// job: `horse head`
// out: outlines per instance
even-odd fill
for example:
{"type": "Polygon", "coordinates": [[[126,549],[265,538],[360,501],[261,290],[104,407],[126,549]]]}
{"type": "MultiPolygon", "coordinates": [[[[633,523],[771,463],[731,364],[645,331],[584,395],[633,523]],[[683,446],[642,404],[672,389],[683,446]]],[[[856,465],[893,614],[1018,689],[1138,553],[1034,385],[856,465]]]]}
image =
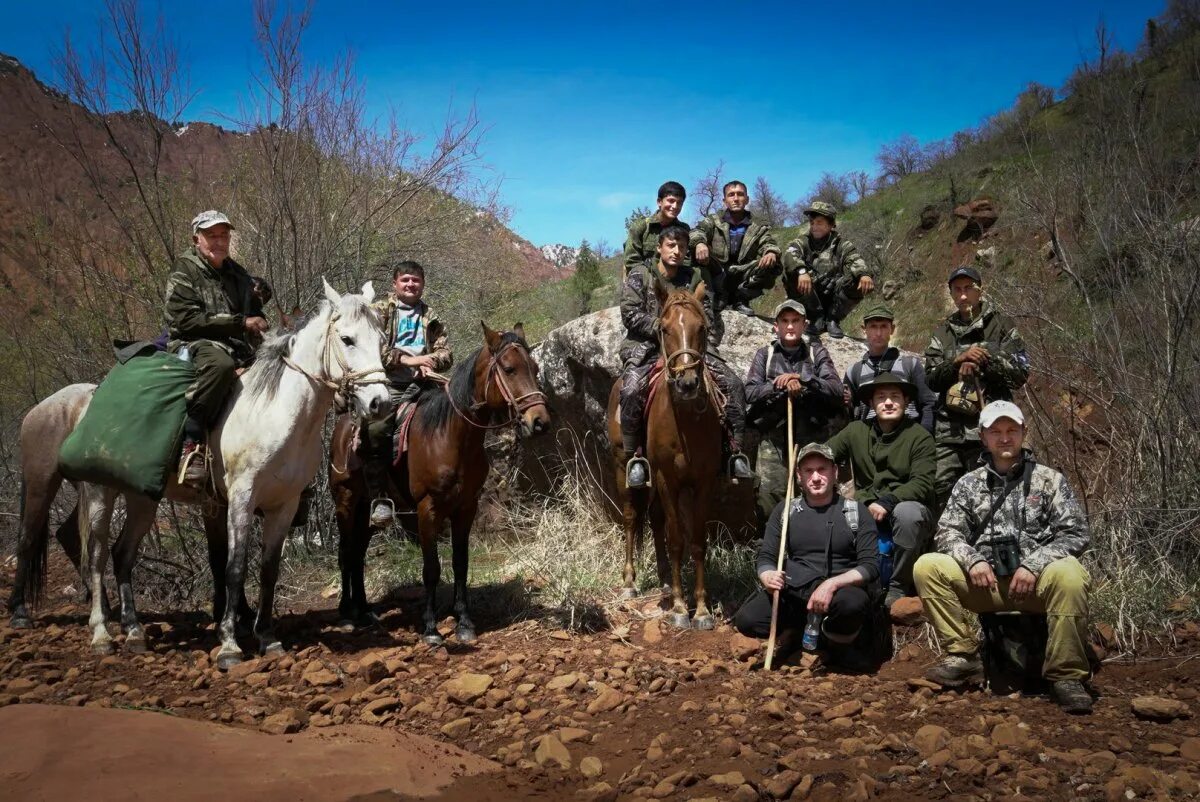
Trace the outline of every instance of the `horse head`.
{"type": "Polygon", "coordinates": [[[511,332],[498,332],[491,329],[481,320],[486,348],[482,350],[476,366],[476,386],[484,386],[483,404],[493,410],[508,409],[518,423],[521,435],[539,434],[549,429],[550,417],[545,396],[541,391],[538,381],[539,368],[529,351],[522,324],[518,322],[511,332]],[[481,385],[479,376],[480,370],[486,372],[481,385]]]}
{"type": "Polygon", "coordinates": [[[692,400],[698,397],[703,388],[704,376],[704,357],[707,339],[707,322],[702,303],[707,287],[702,281],[694,291],[671,288],[656,277],[655,290],[659,306],[660,349],[667,372],[667,381],[673,393],[683,400],[692,400]]]}
{"type": "Polygon", "coordinates": [[[386,385],[381,355],[385,340],[379,317],[371,306],[375,296],[372,281],[363,285],[361,294],[339,294],[323,279],[325,296],[329,306],[324,348],[324,367],[329,383],[336,386],[337,391],[348,404],[352,399],[363,417],[378,419],[391,411],[391,402],[386,385]]]}

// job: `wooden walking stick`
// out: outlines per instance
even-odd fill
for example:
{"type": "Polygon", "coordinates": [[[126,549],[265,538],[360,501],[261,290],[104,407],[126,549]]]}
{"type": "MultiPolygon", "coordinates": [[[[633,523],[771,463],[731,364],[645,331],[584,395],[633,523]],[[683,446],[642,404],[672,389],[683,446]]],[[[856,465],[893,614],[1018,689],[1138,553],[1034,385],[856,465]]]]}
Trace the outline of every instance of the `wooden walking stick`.
{"type": "MultiPolygon", "coordinates": [[[[796,447],[794,443],[793,430],[793,401],[789,394],[787,400],[788,477],[781,526],[781,533],[777,567],[778,572],[783,570],[787,546],[788,525],[794,489],[796,447]]],[[[780,601],[782,590],[776,590],[774,594],[765,665],[765,670],[770,672],[774,656],[780,601]]]]}

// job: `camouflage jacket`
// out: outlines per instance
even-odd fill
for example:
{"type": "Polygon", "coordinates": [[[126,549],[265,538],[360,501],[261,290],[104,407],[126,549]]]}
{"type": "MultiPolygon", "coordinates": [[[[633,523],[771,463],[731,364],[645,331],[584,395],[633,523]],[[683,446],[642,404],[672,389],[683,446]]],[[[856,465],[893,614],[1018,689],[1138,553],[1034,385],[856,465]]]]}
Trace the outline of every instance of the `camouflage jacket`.
{"type": "Polygon", "coordinates": [[[243,324],[247,317],[262,316],[261,304],[253,294],[251,278],[244,268],[230,257],[226,259],[221,269],[214,269],[193,246],[176,258],[167,280],[165,296],[165,316],[169,337],[168,348],[173,351],[184,343],[204,339],[221,345],[241,362],[249,360],[254,352],[243,324]]]}
{"type": "Polygon", "coordinates": [[[984,466],[967,473],[955,485],[937,528],[936,549],[953,557],[967,572],[974,563],[993,558],[993,543],[1015,539],[1019,547],[1019,563],[1037,576],[1053,561],[1069,556],[1079,557],[1089,546],[1090,536],[1084,513],[1062,474],[1046,466],[1034,463],[1032,454],[1025,452],[1023,461],[1006,476],[998,474],[987,456],[984,466]],[[1024,494],[1026,465],[1031,467],[1028,483],[1028,495],[1024,494]],[[1011,491],[1002,501],[1006,487],[1011,491]]]}
{"type": "Polygon", "coordinates": [[[728,271],[733,273],[744,272],[757,265],[758,260],[767,253],[781,254],[780,250],[769,225],[754,221],[750,210],[744,211],[748,225],[742,239],[739,253],[731,253],[730,220],[728,211],[723,210],[703,218],[691,232],[689,244],[692,252],[701,242],[709,247],[710,255],[707,266],[710,272],[728,271]]]}
{"type": "MultiPolygon", "coordinates": [[[[642,365],[658,354],[659,344],[658,338],[660,310],[654,286],[655,274],[673,287],[694,290],[702,282],[709,284],[707,271],[702,268],[693,266],[680,266],[673,279],[668,279],[658,272],[656,263],[645,262],[633,268],[625,279],[620,296],[620,309],[622,322],[626,329],[626,336],[620,348],[619,355],[623,362],[642,365]]],[[[711,292],[706,292],[702,301],[711,339],[713,316],[713,297],[711,292]]],[[[714,346],[710,343],[707,350],[713,353],[714,346]]]]}
{"type": "Polygon", "coordinates": [[[819,250],[810,234],[805,233],[789,242],[784,250],[782,259],[785,279],[785,287],[794,287],[801,268],[813,275],[814,280],[838,277],[844,275],[857,279],[866,276],[876,277],[871,269],[857,252],[856,247],[848,240],[842,238],[838,231],[832,230],[827,241],[819,250]]]}
{"type": "MultiPolygon", "coordinates": [[[[633,268],[645,262],[657,260],[658,237],[665,226],[658,212],[652,215],[635,220],[629,227],[623,253],[624,271],[627,276],[633,268]]],[[[687,229],[688,225],[680,219],[669,225],[677,225],[687,229]]],[[[685,266],[691,262],[685,261],[685,266]]]]}
{"type": "Polygon", "coordinates": [[[989,358],[980,375],[980,384],[987,402],[995,400],[1012,400],[1014,392],[1026,383],[1029,373],[1029,359],[1022,339],[1011,319],[996,310],[984,299],[980,314],[969,322],[963,322],[957,312],[949,317],[933,334],[925,353],[925,371],[929,388],[939,395],[935,415],[935,434],[939,442],[961,442],[978,439],[978,417],[969,418],[945,409],[946,392],[959,381],[956,358],[972,346],[979,345],[987,349],[989,358]]]}
{"type": "MultiPolygon", "coordinates": [[[[445,328],[426,302],[421,301],[421,323],[425,333],[425,347],[422,353],[433,357],[434,361],[433,370],[439,372],[445,371],[453,364],[453,357],[445,328]]],[[[398,301],[393,292],[371,305],[380,317],[382,326],[386,337],[383,358],[385,366],[389,364],[395,350],[396,328],[393,324],[398,301]]],[[[411,381],[412,376],[407,368],[389,368],[387,370],[389,381],[405,383],[411,381]]]]}

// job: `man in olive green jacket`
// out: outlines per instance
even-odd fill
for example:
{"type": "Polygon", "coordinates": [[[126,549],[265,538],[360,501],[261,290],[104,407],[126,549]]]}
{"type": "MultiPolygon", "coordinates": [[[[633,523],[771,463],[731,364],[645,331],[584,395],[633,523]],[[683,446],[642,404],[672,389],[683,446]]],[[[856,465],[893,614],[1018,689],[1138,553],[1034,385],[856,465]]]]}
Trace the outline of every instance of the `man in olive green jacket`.
{"type": "Polygon", "coordinates": [[[809,230],[787,244],[783,254],[784,288],[789,298],[799,300],[809,312],[809,335],[817,335],[827,330],[831,337],[840,338],[845,335],[839,323],[861,299],[874,290],[876,277],[850,241],[843,238],[836,229],[836,209],[829,203],[814,201],[804,213],[809,221],[809,230]]]}
{"type": "Polygon", "coordinates": [[[690,241],[697,262],[707,265],[716,285],[717,301],[721,307],[730,307],[748,316],[755,314],[747,304],[771,288],[779,272],[780,249],[768,224],[754,219],[751,211],[747,208],[749,201],[746,185],[739,181],[730,181],[722,188],[726,209],[703,218],[691,232],[690,241]]]}
{"type": "Polygon", "coordinates": [[[870,423],[860,420],[851,423],[827,443],[840,464],[848,460],[853,470],[856,499],[864,504],[880,528],[882,541],[889,530],[893,547],[893,569],[885,602],[889,608],[898,598],[913,594],[913,564],[931,544],[935,521],[932,511],[934,501],[935,449],[933,436],[917,422],[906,415],[907,406],[918,395],[916,386],[893,373],[881,373],[862,388],[862,394],[874,407],[875,417],[870,423]]]}
{"type": "MultiPolygon", "coordinates": [[[[623,252],[624,274],[628,275],[631,269],[639,265],[657,260],[659,236],[665,228],[684,225],[679,219],[686,197],[686,191],[680,183],[673,181],[667,181],[659,187],[657,195],[657,210],[654,214],[634,220],[629,226],[623,252]]],[[[688,267],[691,263],[685,251],[681,265],[688,267]]]]}
{"type": "Polygon", "coordinates": [[[243,267],[229,256],[232,225],[228,217],[219,211],[209,210],[199,214],[192,220],[193,246],[175,259],[168,277],[165,295],[165,310],[170,352],[180,353],[185,349],[196,370],[196,378],[185,394],[187,414],[179,469],[181,483],[201,489],[208,477],[206,442],[207,434],[219,417],[239,367],[244,367],[253,357],[252,339],[269,329],[250,276],[243,267]]]}

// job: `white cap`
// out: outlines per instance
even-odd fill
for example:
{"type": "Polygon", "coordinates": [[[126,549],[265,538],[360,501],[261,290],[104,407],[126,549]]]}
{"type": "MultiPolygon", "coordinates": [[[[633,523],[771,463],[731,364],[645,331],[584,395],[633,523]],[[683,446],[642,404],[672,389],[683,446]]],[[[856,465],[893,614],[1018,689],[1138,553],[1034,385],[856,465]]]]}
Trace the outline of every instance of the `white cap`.
{"type": "Polygon", "coordinates": [[[232,230],[234,227],[228,217],[222,212],[215,210],[207,210],[194,217],[192,221],[192,227],[193,233],[221,224],[228,225],[232,230]]]}
{"type": "Polygon", "coordinates": [[[1025,423],[1024,415],[1018,406],[1011,402],[1002,400],[992,402],[986,405],[980,415],[980,428],[988,428],[1001,418],[1008,418],[1021,425],[1025,423]]]}

